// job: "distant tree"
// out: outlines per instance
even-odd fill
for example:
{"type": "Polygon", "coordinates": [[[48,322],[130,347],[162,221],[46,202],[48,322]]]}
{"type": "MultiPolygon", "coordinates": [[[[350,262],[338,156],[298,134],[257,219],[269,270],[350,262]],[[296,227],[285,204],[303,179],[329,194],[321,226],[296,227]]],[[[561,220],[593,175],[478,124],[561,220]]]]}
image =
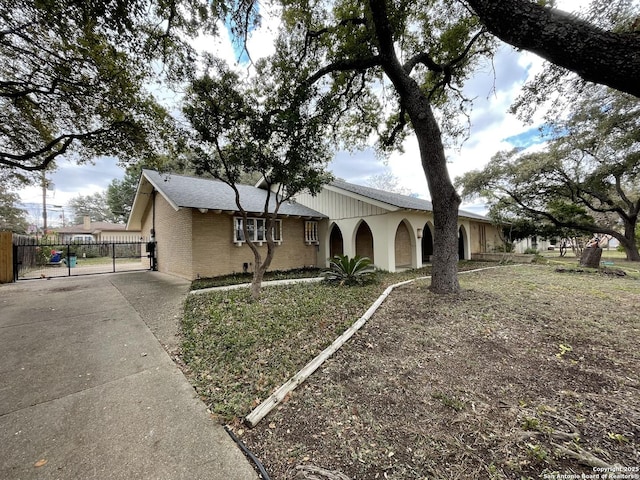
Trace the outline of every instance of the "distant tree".
{"type": "Polygon", "coordinates": [[[206,173],[230,186],[236,193],[236,205],[241,216],[244,239],[253,253],[255,262],[252,284],[252,297],[258,299],[263,276],[271,264],[275,251],[273,232],[281,205],[301,191],[316,193],[332,177],[324,170],[331,156],[325,138],[323,120],[311,114],[312,92],[293,92],[289,87],[296,74],[292,67],[264,61],[257,64],[257,78],[246,79],[231,70],[222,62],[211,59],[206,73],[192,82],[187,89],[183,113],[194,129],[192,162],[197,174],[206,173]],[[249,231],[248,213],[244,208],[238,187],[247,173],[260,174],[268,196],[261,215],[265,222],[262,234],[268,250],[264,257],[249,231]]]}
{"type": "Polygon", "coordinates": [[[99,192],[85,196],[79,195],[70,200],[69,205],[73,212],[74,216],[72,222],[75,224],[82,224],[85,216],[89,216],[93,222],[116,222],[117,220],[110,210],[107,201],[107,195],[103,192],[99,192]]]}
{"type": "Polygon", "coordinates": [[[26,233],[29,225],[28,218],[27,219],[28,212],[18,206],[20,198],[18,194],[8,191],[4,189],[0,189],[0,231],[5,230],[11,231],[15,233],[26,233]]]}
{"type": "Polygon", "coordinates": [[[599,86],[593,86],[575,107],[573,114],[565,121],[559,121],[554,125],[555,137],[544,152],[526,153],[515,151],[497,153],[483,170],[469,172],[457,180],[465,196],[479,195],[485,197],[495,209],[510,211],[517,217],[594,234],[605,234],[616,238],[625,250],[628,260],[640,261],[635,235],[640,209],[640,99],[599,86]]]}
{"type": "Polygon", "coordinates": [[[412,194],[411,190],[401,185],[398,177],[394,175],[390,168],[387,167],[382,173],[370,176],[366,180],[367,185],[371,187],[389,192],[410,196],[412,194]]]}
{"type": "Polygon", "coordinates": [[[114,179],[107,188],[106,193],[106,201],[112,217],[118,223],[126,223],[129,217],[139,180],[142,167],[140,164],[127,168],[125,175],[123,179],[114,179]]]}

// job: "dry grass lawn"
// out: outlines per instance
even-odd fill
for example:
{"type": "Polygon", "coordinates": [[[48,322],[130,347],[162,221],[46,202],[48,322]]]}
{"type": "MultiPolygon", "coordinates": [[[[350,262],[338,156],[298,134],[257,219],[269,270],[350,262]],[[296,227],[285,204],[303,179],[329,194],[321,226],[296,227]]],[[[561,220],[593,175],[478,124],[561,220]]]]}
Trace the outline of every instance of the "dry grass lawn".
{"type": "Polygon", "coordinates": [[[251,431],[236,422],[234,429],[265,465],[273,479],[303,478],[301,467],[315,466],[341,473],[351,479],[409,479],[546,478],[559,474],[594,473],[594,467],[640,467],[640,422],[640,280],[635,276],[622,277],[594,272],[556,272],[554,266],[508,266],[459,276],[464,290],[460,295],[438,296],[430,293],[424,280],[397,289],[362,330],[287,400],[251,431]]]}

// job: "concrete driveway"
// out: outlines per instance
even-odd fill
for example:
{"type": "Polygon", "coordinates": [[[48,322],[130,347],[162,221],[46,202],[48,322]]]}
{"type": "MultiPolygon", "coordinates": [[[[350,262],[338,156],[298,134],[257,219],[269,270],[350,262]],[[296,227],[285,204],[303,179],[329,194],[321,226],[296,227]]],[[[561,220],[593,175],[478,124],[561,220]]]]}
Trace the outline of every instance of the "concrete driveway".
{"type": "Polygon", "coordinates": [[[159,273],[141,272],[46,280],[35,280],[0,286],[0,479],[185,479],[242,480],[258,478],[254,470],[220,425],[213,421],[189,384],[167,353],[177,346],[177,324],[181,303],[188,289],[188,283],[159,273]]]}

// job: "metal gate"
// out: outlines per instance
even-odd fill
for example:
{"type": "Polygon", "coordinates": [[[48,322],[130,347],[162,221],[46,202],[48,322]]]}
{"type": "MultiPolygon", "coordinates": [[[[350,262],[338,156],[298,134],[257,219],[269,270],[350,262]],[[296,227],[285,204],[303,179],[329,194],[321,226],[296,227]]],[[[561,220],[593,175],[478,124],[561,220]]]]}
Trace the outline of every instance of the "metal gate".
{"type": "Polygon", "coordinates": [[[72,276],[131,271],[152,270],[154,265],[153,252],[155,244],[152,242],[110,241],[60,243],[39,241],[36,239],[14,235],[13,255],[14,261],[14,279],[20,280],[72,276]]]}

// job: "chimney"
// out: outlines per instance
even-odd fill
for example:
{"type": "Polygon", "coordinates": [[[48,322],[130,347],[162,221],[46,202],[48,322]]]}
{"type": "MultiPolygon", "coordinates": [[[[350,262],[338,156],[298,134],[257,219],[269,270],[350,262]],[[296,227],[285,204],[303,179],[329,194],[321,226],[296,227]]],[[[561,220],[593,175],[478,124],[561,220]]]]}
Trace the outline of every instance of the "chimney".
{"type": "Polygon", "coordinates": [[[90,216],[86,215],[83,218],[83,229],[88,231],[89,230],[91,229],[91,220],[90,216]]]}

